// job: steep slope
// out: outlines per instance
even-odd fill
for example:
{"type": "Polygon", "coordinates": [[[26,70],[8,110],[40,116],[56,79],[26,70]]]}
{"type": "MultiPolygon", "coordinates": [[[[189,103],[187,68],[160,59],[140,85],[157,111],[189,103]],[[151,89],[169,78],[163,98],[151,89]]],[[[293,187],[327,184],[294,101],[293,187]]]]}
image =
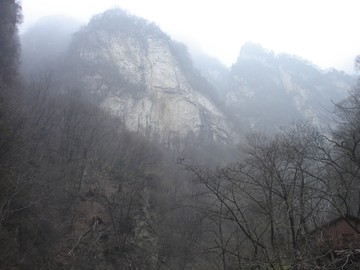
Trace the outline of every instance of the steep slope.
{"type": "Polygon", "coordinates": [[[223,113],[216,107],[215,102],[211,97],[211,86],[195,70],[184,46],[173,41],[157,27],[142,19],[129,15],[120,9],[114,9],[93,17],[89,24],[76,34],[69,49],[65,70],[66,81],[83,89],[101,106],[113,114],[121,118],[130,130],[145,134],[166,144],[170,144],[178,139],[200,135],[210,140],[227,142],[232,140],[230,124],[223,113]]]}
{"type": "Polygon", "coordinates": [[[89,23],[74,34],[71,43],[70,38],[71,34],[79,25],[69,19],[59,18],[48,18],[41,21],[21,37],[24,50],[22,61],[24,71],[57,70],[59,65],[62,69],[62,81],[70,88],[79,88],[98,105],[122,119],[129,130],[144,134],[150,138],[170,146],[186,139],[202,138],[209,141],[226,142],[238,141],[234,133],[243,135],[254,130],[276,131],[278,126],[296,120],[311,120],[316,124],[325,123],[326,117],[333,108],[333,103],[340,101],[355,82],[354,78],[336,70],[324,71],[299,58],[284,54],[276,55],[258,45],[249,43],[243,46],[236,63],[229,70],[217,60],[198,53],[193,55],[194,65],[184,45],[174,41],[153,24],[118,9],[114,9],[93,17],[89,23]],[[56,33],[62,42],[46,42],[47,33],[56,33]],[[64,58],[62,54],[70,41],[70,46],[64,58]]]}
{"type": "Polygon", "coordinates": [[[217,59],[209,56],[203,53],[197,52],[192,52],[192,58],[194,62],[195,67],[199,69],[202,75],[215,87],[216,95],[219,100],[224,101],[223,99],[225,98],[223,94],[225,92],[222,90],[226,89],[230,74],[229,69],[217,59]]]}
{"type": "Polygon", "coordinates": [[[333,103],[342,100],[355,83],[355,78],[342,72],[331,70],[325,71],[318,68],[304,60],[297,57],[284,54],[277,55],[256,44],[248,43],[242,47],[236,63],[228,71],[228,78],[226,82],[217,81],[217,76],[211,76],[216,70],[210,65],[202,65],[202,74],[218,87],[220,86],[228,115],[231,115],[239,128],[240,132],[254,130],[275,131],[280,125],[299,120],[310,120],[315,124],[327,124],[327,117],[333,108],[333,103]]]}

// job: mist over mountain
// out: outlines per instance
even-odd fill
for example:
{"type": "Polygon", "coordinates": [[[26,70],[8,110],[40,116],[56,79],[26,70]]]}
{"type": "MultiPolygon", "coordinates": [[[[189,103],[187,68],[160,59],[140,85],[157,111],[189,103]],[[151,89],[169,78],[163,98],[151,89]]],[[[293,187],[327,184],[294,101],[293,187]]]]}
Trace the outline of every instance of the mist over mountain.
{"type": "MultiPolygon", "coordinates": [[[[21,1],[5,0],[0,2],[0,165],[0,255],[1,269],[59,269],[200,270],[217,269],[222,270],[359,269],[360,229],[360,80],[336,70],[322,70],[297,56],[274,53],[257,44],[249,43],[239,49],[239,57],[232,67],[227,68],[216,59],[198,52],[190,55],[186,46],[174,40],[154,24],[116,8],[96,15],[84,26],[66,17],[44,18],[21,36],[22,52],[16,28],[21,20],[21,1]]],[[[360,57],[355,60],[356,68],[360,68],[360,57]]]]}
{"type": "Polygon", "coordinates": [[[274,53],[263,48],[259,45],[248,43],[243,46],[236,63],[231,67],[229,80],[225,91],[226,105],[239,122],[253,130],[264,130],[275,131],[278,126],[297,120],[308,120],[318,125],[323,124],[329,124],[327,117],[332,109],[334,104],[342,100],[355,83],[355,77],[336,70],[321,70],[310,63],[298,57],[284,54],[275,55],[274,53]]]}
{"type": "Polygon", "coordinates": [[[53,16],[42,18],[29,28],[26,32],[21,35],[21,43],[22,47],[21,56],[21,72],[34,75],[38,72],[43,72],[50,68],[54,68],[58,59],[67,49],[70,43],[73,34],[78,31],[82,23],[79,21],[73,18],[65,16],[53,16]]]}
{"type": "Polygon", "coordinates": [[[93,100],[112,114],[121,118],[130,130],[156,138],[167,144],[174,140],[188,136],[203,134],[207,138],[217,141],[224,141],[231,140],[231,128],[224,115],[210,98],[211,85],[195,71],[185,46],[174,41],[156,26],[140,18],[134,17],[118,9],[114,9],[93,17],[88,25],[75,34],[68,50],[65,73],[66,81],[75,85],[91,96],[93,100]]]}
{"type": "Polygon", "coordinates": [[[257,44],[247,43],[241,49],[237,61],[229,70],[217,60],[200,53],[191,56],[185,45],[175,41],[155,25],[119,9],[114,9],[93,17],[88,24],[75,33],[79,26],[76,22],[63,18],[47,18],[42,20],[22,36],[24,70],[44,69],[45,61],[55,62],[47,66],[62,70],[63,81],[81,89],[88,94],[102,107],[121,118],[131,130],[155,137],[166,143],[173,140],[201,134],[212,140],[223,141],[236,141],[234,133],[243,135],[254,130],[275,131],[281,125],[298,120],[309,120],[316,124],[323,123],[333,103],[340,101],[355,82],[354,77],[335,70],[325,71],[298,57],[284,54],[276,55],[257,44]],[[36,61],[32,60],[33,55],[43,55],[36,61]],[[62,51],[65,57],[57,58],[62,51]]]}
{"type": "Polygon", "coordinates": [[[209,56],[203,53],[197,52],[192,53],[192,58],[195,66],[200,72],[215,88],[216,93],[219,100],[224,101],[224,91],[227,87],[227,82],[228,84],[230,74],[229,69],[222,63],[218,59],[209,56]]]}

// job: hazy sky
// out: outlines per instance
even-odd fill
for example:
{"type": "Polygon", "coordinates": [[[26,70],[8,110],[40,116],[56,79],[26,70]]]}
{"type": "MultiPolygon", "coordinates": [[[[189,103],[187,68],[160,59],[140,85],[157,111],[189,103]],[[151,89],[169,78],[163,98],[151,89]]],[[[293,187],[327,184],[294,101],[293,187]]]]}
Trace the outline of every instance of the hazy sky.
{"type": "Polygon", "coordinates": [[[333,67],[353,73],[353,61],[356,55],[360,54],[359,14],[360,6],[360,0],[235,0],[22,0],[24,19],[23,29],[43,16],[66,14],[80,19],[85,22],[89,20],[91,16],[112,7],[124,8],[134,14],[156,23],[163,30],[175,39],[185,42],[188,46],[202,50],[206,53],[217,58],[228,66],[235,62],[243,42],[251,41],[260,44],[266,48],[278,52],[284,52],[297,55],[323,68],[333,67]]]}

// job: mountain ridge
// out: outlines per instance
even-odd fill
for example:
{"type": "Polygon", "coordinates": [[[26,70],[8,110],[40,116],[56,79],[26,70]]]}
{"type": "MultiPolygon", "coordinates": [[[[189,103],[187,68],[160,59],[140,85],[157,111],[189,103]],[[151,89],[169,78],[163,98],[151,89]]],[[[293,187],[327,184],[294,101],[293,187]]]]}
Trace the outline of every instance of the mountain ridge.
{"type": "Polygon", "coordinates": [[[320,115],[326,113],[321,107],[327,107],[342,99],[355,79],[337,70],[325,71],[298,57],[285,54],[275,54],[257,44],[247,43],[241,49],[237,61],[229,69],[225,67],[216,59],[211,59],[205,55],[190,55],[185,44],[175,41],[154,24],[119,9],[111,9],[103,13],[93,16],[89,23],[73,34],[69,47],[64,51],[60,66],[63,77],[62,81],[70,88],[74,87],[80,89],[100,106],[110,113],[121,118],[129,130],[143,134],[170,146],[173,142],[200,136],[210,141],[229,143],[237,142],[240,137],[252,131],[275,131],[280,125],[297,120],[309,120],[317,124],[322,122],[320,115]],[[324,104],[318,103],[325,100],[324,104]]]}
{"type": "MultiPolygon", "coordinates": [[[[237,60],[227,71],[221,67],[217,72],[227,79],[220,81],[210,75],[216,73],[209,71],[205,65],[200,66],[204,76],[221,88],[226,108],[229,112],[237,126],[242,125],[248,130],[256,131],[263,130],[271,132],[276,131],[279,126],[297,120],[310,121],[317,125],[328,124],[324,116],[328,114],[327,110],[331,110],[334,103],[339,102],[345,97],[355,82],[355,77],[334,69],[324,70],[318,68],[310,62],[305,60],[300,57],[286,54],[277,54],[264,48],[260,44],[248,43],[242,47],[237,60]]],[[[210,59],[210,63],[214,61],[210,59]]]]}
{"type": "Polygon", "coordinates": [[[74,76],[69,80],[72,82],[76,81],[80,88],[96,97],[100,101],[99,105],[112,114],[121,118],[130,130],[146,134],[167,144],[176,139],[183,139],[188,136],[205,134],[207,138],[217,141],[223,141],[232,140],[231,128],[224,115],[210,99],[201,93],[201,84],[205,86],[202,92],[207,91],[207,81],[194,72],[191,61],[187,54],[187,50],[180,45],[174,42],[158,28],[139,18],[132,18],[120,10],[114,9],[96,17],[79,32],[75,34],[68,53],[71,59],[70,76],[74,76]],[[118,29],[114,28],[114,20],[121,24],[118,29]],[[133,31],[129,31],[129,27],[134,27],[133,31]]]}

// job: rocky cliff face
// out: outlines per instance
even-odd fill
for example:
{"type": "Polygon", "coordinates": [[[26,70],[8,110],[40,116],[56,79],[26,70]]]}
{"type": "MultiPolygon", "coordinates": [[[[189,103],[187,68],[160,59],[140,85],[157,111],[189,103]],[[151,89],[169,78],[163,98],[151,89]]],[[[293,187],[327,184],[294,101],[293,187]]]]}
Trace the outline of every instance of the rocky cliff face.
{"type": "MultiPolygon", "coordinates": [[[[223,94],[224,106],[232,117],[237,126],[246,131],[257,130],[276,131],[279,126],[298,120],[308,120],[318,125],[328,124],[327,117],[332,110],[334,103],[341,101],[347,95],[347,91],[353,87],[356,78],[335,70],[324,71],[305,61],[294,56],[283,54],[277,55],[256,44],[247,43],[243,46],[236,62],[228,72],[228,79],[223,85],[223,94]]],[[[206,70],[203,74],[209,76],[210,72],[206,70]]],[[[216,84],[221,86],[220,82],[216,84]]]]}
{"type": "Polygon", "coordinates": [[[163,33],[155,26],[141,19],[129,16],[120,10],[111,10],[93,18],[91,22],[76,35],[70,48],[69,54],[71,58],[70,73],[77,82],[87,93],[91,93],[103,108],[122,119],[128,129],[145,134],[166,144],[170,144],[174,140],[201,134],[212,140],[225,142],[233,140],[231,133],[231,125],[227,120],[225,116],[215,105],[206,92],[206,87],[198,89],[202,85],[206,84],[206,80],[200,77],[194,70],[190,59],[185,50],[163,33]]]}
{"type": "MultiPolygon", "coordinates": [[[[70,88],[82,89],[85,94],[91,96],[95,103],[114,115],[122,119],[128,129],[145,135],[149,138],[170,146],[184,139],[199,137],[203,140],[222,142],[237,142],[237,137],[256,130],[276,131],[278,126],[296,120],[310,120],[317,124],[324,123],[325,119],[333,107],[333,102],[337,102],[344,98],[354,82],[355,78],[338,71],[324,71],[296,57],[284,54],[276,55],[256,44],[246,44],[241,50],[236,63],[229,70],[215,59],[211,59],[204,55],[194,55],[193,59],[205,78],[195,68],[185,47],[173,41],[156,26],[140,18],[132,16],[121,10],[115,9],[93,17],[89,23],[74,35],[63,61],[53,55],[63,55],[64,44],[55,48],[47,49],[42,34],[23,36],[22,46],[32,50],[24,50],[22,62],[29,65],[32,73],[37,66],[44,66],[28,60],[34,55],[48,55],[51,59],[45,62],[53,69],[54,63],[62,62],[64,80],[70,88]],[[32,46],[35,44],[45,44],[44,46],[32,46]]],[[[40,25],[33,31],[45,28],[40,25]]]]}

